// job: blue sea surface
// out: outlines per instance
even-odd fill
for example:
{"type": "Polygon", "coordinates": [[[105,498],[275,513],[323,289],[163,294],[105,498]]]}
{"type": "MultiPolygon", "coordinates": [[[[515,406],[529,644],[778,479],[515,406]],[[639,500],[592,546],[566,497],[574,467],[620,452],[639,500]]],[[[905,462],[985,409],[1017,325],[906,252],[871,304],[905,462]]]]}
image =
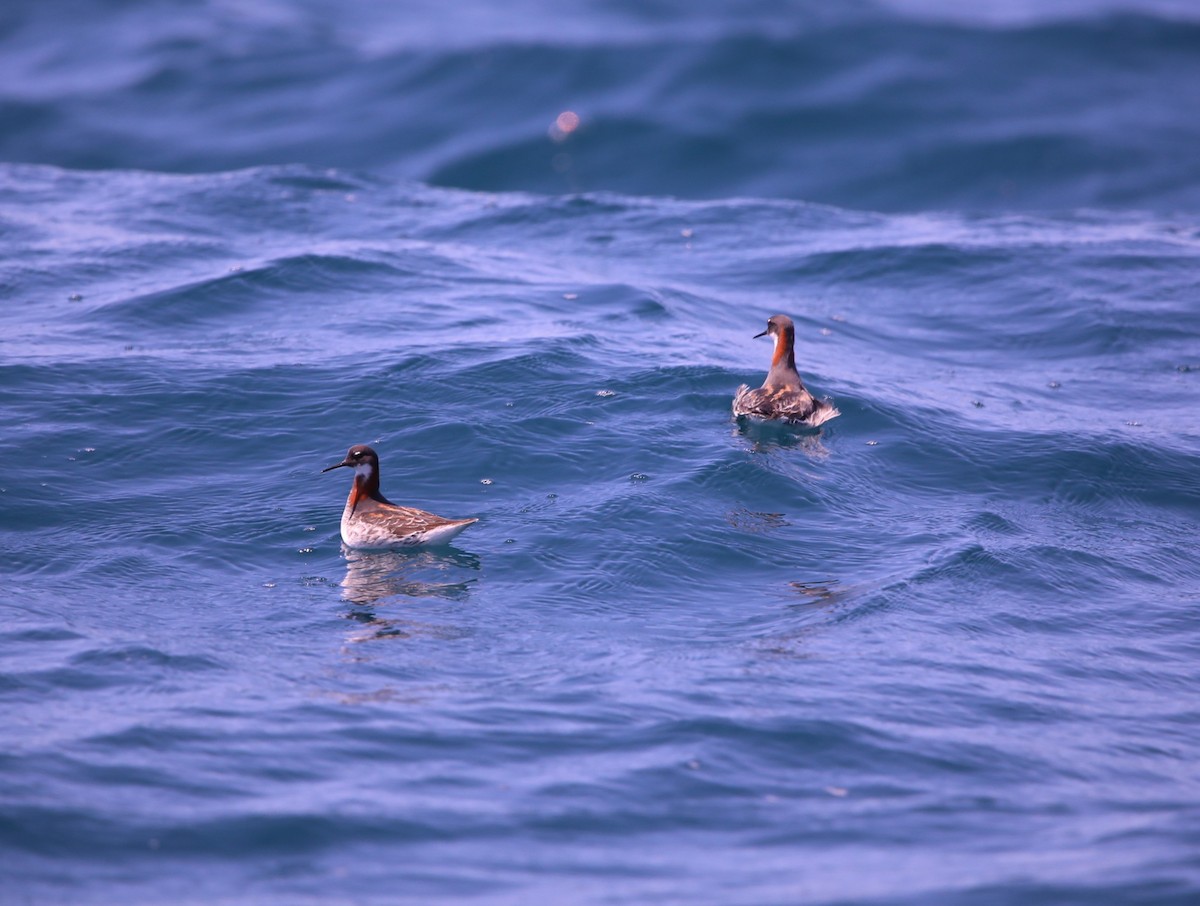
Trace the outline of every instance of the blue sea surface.
{"type": "Polygon", "coordinates": [[[0,9],[0,737],[0,899],[6,904],[314,903],[1192,904],[1200,900],[1200,99],[1200,14],[1189,3],[1003,2],[975,11],[945,0],[834,4],[765,2],[414,3],[50,0],[0,9]],[[358,442],[380,451],[383,491],[394,501],[480,521],[446,547],[384,553],[346,550],[337,534],[349,473],[319,474],[358,442]],[[776,312],[796,320],[799,371],[842,415],[817,431],[734,422],[729,405],[738,384],[762,382],[772,347],[757,335],[776,312]]]}

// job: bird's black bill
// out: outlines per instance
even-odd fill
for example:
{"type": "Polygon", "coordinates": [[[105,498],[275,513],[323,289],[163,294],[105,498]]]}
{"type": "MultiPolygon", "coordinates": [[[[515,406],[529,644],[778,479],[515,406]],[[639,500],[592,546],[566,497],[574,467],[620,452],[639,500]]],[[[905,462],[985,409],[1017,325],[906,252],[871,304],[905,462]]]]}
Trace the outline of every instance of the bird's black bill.
{"type": "Polygon", "coordinates": [[[342,467],[351,467],[352,463],[344,461],[339,463],[335,464],[321,470],[322,474],[323,473],[342,467]]]}
{"type": "Polygon", "coordinates": [[[769,328],[755,335],[753,338],[759,338],[768,335],[770,331],[769,328]]]}

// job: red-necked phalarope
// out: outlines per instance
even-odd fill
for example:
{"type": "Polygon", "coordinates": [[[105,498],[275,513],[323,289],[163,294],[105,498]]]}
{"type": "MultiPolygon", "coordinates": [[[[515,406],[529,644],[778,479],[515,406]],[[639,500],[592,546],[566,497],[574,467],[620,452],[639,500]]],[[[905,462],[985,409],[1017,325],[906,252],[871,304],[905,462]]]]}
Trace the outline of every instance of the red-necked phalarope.
{"type": "Polygon", "coordinates": [[[768,320],[766,329],[755,338],[770,334],[776,342],[771,368],[762,386],[754,390],[742,384],[735,394],[732,407],[735,417],[747,416],[775,420],[815,427],[841,414],[829,401],[816,399],[805,387],[795,367],[794,348],[795,329],[792,320],[784,315],[775,315],[768,320]]]}
{"type": "Polygon", "coordinates": [[[357,445],[350,448],[344,460],[321,471],[326,472],[343,467],[353,468],[355,472],[354,482],[341,517],[340,530],[342,540],[348,547],[371,549],[440,544],[447,542],[478,519],[448,519],[419,509],[399,506],[388,501],[380,491],[380,472],[378,455],[371,447],[357,445]]]}

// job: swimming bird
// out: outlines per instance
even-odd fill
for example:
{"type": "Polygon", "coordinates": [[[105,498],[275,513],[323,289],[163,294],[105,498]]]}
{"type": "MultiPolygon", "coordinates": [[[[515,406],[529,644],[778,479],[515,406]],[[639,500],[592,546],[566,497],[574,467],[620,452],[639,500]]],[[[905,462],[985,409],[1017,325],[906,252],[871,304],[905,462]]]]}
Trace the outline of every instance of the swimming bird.
{"type": "Polygon", "coordinates": [[[446,543],[471,524],[478,522],[476,518],[448,519],[419,509],[399,506],[387,500],[380,491],[380,472],[378,455],[370,446],[356,445],[350,448],[344,460],[321,470],[326,472],[343,467],[355,469],[354,481],[341,518],[340,531],[343,542],[351,548],[376,549],[446,543]]]}
{"type": "Polygon", "coordinates": [[[775,315],[768,320],[766,329],[755,337],[769,335],[774,338],[775,346],[771,368],[762,386],[753,390],[744,384],[739,387],[735,395],[732,408],[736,418],[753,417],[761,419],[785,421],[789,423],[815,427],[839,415],[839,411],[828,400],[818,400],[806,389],[795,367],[794,348],[795,328],[792,320],[786,315],[775,315]]]}

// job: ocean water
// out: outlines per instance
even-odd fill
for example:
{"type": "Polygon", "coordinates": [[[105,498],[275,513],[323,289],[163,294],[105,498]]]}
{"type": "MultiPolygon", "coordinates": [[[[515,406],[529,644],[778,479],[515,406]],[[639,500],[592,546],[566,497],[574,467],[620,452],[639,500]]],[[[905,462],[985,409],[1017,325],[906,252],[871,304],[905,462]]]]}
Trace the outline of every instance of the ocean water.
{"type": "Polygon", "coordinates": [[[0,880],[5,904],[281,903],[1184,904],[1200,900],[1200,306],[1199,19],[1188,3],[1001,2],[971,13],[944,1],[833,5],[761,3],[436,4],[53,1],[0,10],[0,704],[0,880]],[[481,521],[447,547],[411,552],[349,552],[337,537],[348,474],[319,474],[356,442],[375,446],[392,500],[481,521]],[[776,312],[795,318],[800,373],[843,413],[818,432],[734,423],[728,409],[736,386],[762,380],[771,347],[754,336],[776,312]]]}

